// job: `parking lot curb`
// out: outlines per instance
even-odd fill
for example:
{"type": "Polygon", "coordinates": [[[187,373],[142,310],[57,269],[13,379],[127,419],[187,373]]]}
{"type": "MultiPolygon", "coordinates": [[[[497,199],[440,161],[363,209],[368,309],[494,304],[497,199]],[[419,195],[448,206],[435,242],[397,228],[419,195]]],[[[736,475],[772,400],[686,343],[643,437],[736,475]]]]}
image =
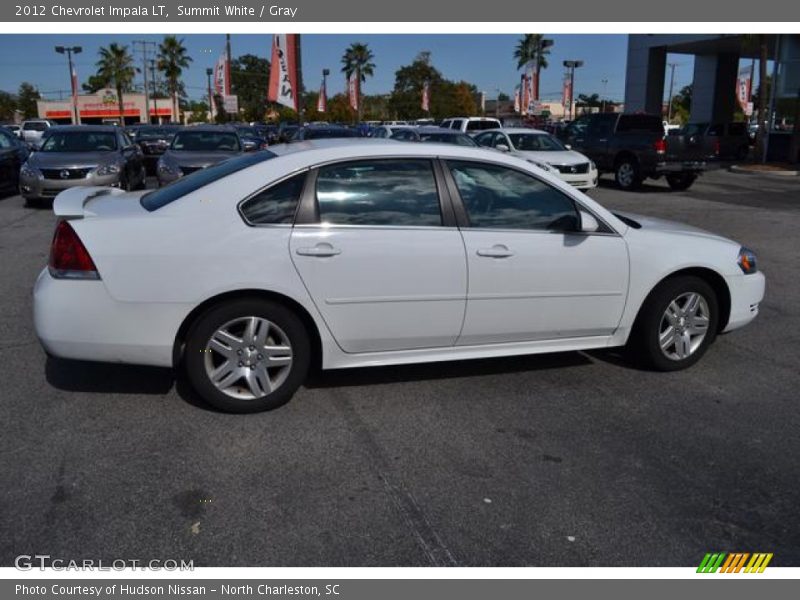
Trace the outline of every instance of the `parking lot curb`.
{"type": "Polygon", "coordinates": [[[741,174],[748,174],[771,177],[775,176],[780,177],[791,177],[800,175],[800,171],[796,170],[774,171],[758,171],[745,168],[735,165],[733,165],[728,168],[729,173],[730,172],[741,174]]]}

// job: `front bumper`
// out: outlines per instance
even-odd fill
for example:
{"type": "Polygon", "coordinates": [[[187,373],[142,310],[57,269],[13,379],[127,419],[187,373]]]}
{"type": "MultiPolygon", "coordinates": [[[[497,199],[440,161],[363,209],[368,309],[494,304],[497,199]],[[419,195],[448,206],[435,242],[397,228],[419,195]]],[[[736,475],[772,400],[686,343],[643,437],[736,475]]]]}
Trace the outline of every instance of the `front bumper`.
{"type": "Polygon", "coordinates": [[[728,332],[739,328],[749,323],[758,315],[759,305],[764,298],[765,290],[765,276],[760,272],[747,275],[726,276],[726,281],[731,295],[731,308],[728,322],[723,331],[728,332]]]}
{"type": "Polygon", "coordinates": [[[598,183],[598,172],[596,169],[587,171],[587,173],[578,174],[562,173],[558,172],[554,174],[565,182],[574,187],[581,190],[591,189],[597,187],[598,183]]]}
{"type": "Polygon", "coordinates": [[[102,362],[111,362],[172,367],[173,347],[179,326],[192,308],[182,304],[118,302],[111,297],[102,280],[73,280],[53,278],[46,267],[40,274],[34,286],[33,317],[36,335],[49,355],[63,358],[102,362]]]}
{"type": "Polygon", "coordinates": [[[100,177],[91,171],[86,177],[79,179],[52,179],[41,176],[33,177],[20,175],[19,184],[20,194],[26,199],[53,198],[63,190],[78,187],[89,187],[94,186],[109,187],[120,187],[120,174],[114,174],[100,177]]]}

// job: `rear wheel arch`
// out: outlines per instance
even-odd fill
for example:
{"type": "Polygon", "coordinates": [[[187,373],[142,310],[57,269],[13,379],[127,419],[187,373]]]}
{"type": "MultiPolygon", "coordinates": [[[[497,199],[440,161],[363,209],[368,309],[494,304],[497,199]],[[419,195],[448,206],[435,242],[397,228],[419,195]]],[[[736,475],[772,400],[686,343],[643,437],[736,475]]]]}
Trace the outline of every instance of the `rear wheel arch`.
{"type": "Polygon", "coordinates": [[[706,282],[711,287],[715,294],[718,303],[719,313],[717,332],[722,332],[727,325],[730,316],[731,304],[731,300],[730,291],[724,277],[712,269],[704,267],[691,267],[675,271],[667,275],[657,282],[650,290],[639,306],[636,318],[634,321],[634,328],[638,321],[643,309],[658,288],[667,281],[683,276],[694,276],[699,278],[706,282]]]}
{"type": "Polygon", "coordinates": [[[207,299],[192,310],[184,319],[179,328],[174,341],[172,359],[173,367],[178,367],[182,361],[185,345],[190,333],[195,325],[203,315],[213,308],[232,301],[247,299],[254,299],[275,302],[284,306],[296,314],[304,324],[310,340],[312,349],[312,367],[319,368],[322,360],[322,342],[316,322],[306,308],[295,300],[283,294],[266,290],[252,289],[244,289],[222,293],[207,299]]]}

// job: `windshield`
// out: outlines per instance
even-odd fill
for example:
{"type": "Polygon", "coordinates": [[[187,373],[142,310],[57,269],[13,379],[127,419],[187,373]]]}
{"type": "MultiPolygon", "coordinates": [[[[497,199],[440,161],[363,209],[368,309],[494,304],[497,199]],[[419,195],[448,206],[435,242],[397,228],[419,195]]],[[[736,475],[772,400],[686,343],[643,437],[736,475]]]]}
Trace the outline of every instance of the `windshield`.
{"type": "Polygon", "coordinates": [[[307,140],[329,138],[344,138],[359,137],[356,131],[348,129],[330,129],[322,128],[318,129],[314,128],[308,128],[303,131],[303,139],[307,140]]]}
{"type": "Polygon", "coordinates": [[[117,148],[116,139],[116,134],[112,132],[100,131],[77,131],[61,132],[55,131],[47,136],[41,148],[41,152],[91,152],[112,151],[117,148]]]}
{"type": "Polygon", "coordinates": [[[474,147],[478,145],[472,138],[466,135],[451,134],[445,133],[430,133],[428,134],[420,134],[420,139],[425,142],[431,142],[444,143],[462,146],[474,147]]]}
{"type": "Polygon", "coordinates": [[[195,172],[181,178],[163,187],[146,194],[141,198],[141,204],[147,211],[154,211],[178,199],[218,180],[241,170],[276,157],[274,153],[264,150],[229,159],[210,167],[195,172]]]}
{"type": "Polygon", "coordinates": [[[543,134],[521,133],[523,134],[509,134],[509,137],[515,149],[519,151],[566,151],[566,148],[555,138],[549,135],[543,134]]]}
{"type": "Polygon", "coordinates": [[[137,140],[148,140],[161,139],[170,140],[175,136],[175,131],[164,128],[143,128],[137,130],[135,136],[137,140]]]}
{"type": "Polygon", "coordinates": [[[183,131],[176,134],[172,143],[171,149],[177,151],[202,152],[225,151],[238,152],[240,148],[238,136],[234,133],[229,131],[183,131]]]}

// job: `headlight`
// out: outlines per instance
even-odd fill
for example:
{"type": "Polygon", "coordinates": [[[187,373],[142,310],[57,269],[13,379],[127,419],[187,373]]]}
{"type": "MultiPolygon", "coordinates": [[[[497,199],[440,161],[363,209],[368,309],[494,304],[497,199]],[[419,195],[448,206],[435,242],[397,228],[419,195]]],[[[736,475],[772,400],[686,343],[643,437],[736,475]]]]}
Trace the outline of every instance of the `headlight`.
{"type": "Polygon", "coordinates": [[[28,165],[27,161],[23,165],[20,170],[20,176],[27,178],[37,178],[40,176],[40,172],[36,169],[28,165]]]}
{"type": "Polygon", "coordinates": [[[553,168],[548,164],[537,161],[531,159],[527,159],[527,161],[543,170],[548,172],[552,172],[553,168]]]}
{"type": "Polygon", "coordinates": [[[744,274],[750,274],[758,272],[756,255],[753,251],[745,247],[741,247],[739,253],[737,263],[744,274]]]}
{"type": "Polygon", "coordinates": [[[181,171],[177,165],[163,160],[159,160],[157,167],[158,173],[169,174],[175,174],[180,175],[181,171]]]}
{"type": "Polygon", "coordinates": [[[103,176],[112,175],[120,173],[121,169],[120,165],[117,163],[111,163],[104,165],[100,166],[96,171],[96,175],[103,176]]]}

